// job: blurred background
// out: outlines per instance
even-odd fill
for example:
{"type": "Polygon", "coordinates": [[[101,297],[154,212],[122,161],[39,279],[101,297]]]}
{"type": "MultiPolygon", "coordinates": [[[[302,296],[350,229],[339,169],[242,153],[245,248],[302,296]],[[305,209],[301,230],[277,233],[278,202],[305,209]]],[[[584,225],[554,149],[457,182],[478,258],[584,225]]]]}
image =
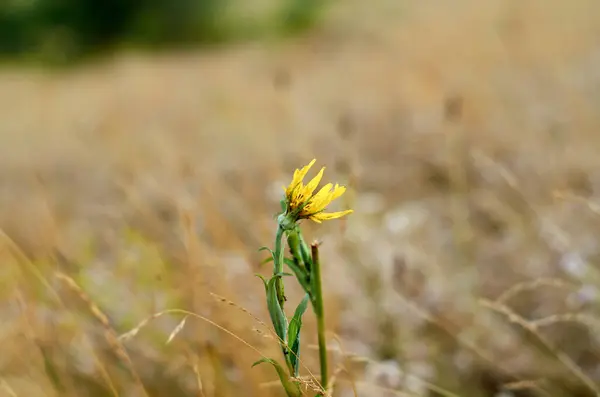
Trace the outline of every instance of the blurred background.
{"type": "MultiPolygon", "coordinates": [[[[334,396],[592,396],[600,394],[599,297],[600,233],[600,3],[593,0],[457,0],[450,2],[427,0],[201,0],[3,0],[0,11],[0,396],[165,396],[174,397],[283,396],[271,367],[249,368],[262,354],[279,359],[279,350],[269,331],[263,286],[253,273],[269,274],[258,248],[273,243],[281,189],[295,170],[317,157],[317,167],[326,166],[325,180],[346,184],[350,188],[335,209],[354,208],[352,216],[320,225],[304,224],[308,240],[321,239],[332,372],[336,374],[334,396]],[[136,326],[157,312],[176,308],[196,313],[203,318],[169,312],[136,326]]],[[[303,363],[318,374],[314,316],[305,315],[303,363]]],[[[288,282],[289,301],[299,301],[300,290],[288,282]]]]}

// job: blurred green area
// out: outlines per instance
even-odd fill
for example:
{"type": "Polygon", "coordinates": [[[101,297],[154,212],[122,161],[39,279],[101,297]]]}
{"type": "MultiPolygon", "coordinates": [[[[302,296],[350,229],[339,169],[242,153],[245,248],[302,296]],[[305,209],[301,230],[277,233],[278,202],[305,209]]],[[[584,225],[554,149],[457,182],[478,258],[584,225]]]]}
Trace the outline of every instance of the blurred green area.
{"type": "Polygon", "coordinates": [[[325,3],[321,0],[244,1],[240,0],[59,0],[6,0],[0,3],[0,59],[22,59],[56,63],[75,61],[122,46],[141,47],[154,50],[186,45],[211,44],[250,39],[267,36],[280,36],[305,30],[316,23],[325,3]]]}

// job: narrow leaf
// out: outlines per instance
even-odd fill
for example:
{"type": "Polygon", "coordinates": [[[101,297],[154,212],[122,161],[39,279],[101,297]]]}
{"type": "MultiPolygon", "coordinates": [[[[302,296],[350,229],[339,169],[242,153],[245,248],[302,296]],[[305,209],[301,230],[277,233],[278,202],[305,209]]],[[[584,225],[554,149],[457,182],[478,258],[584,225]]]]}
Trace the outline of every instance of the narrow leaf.
{"type": "Polygon", "coordinates": [[[271,262],[275,260],[274,259],[271,255],[271,257],[266,258],[259,263],[262,265],[263,265],[271,262]]]}
{"type": "Polygon", "coordinates": [[[268,294],[268,283],[264,276],[263,276],[259,274],[255,274],[255,276],[261,279],[264,285],[265,289],[265,290],[268,294]]]}
{"type": "Polygon", "coordinates": [[[306,294],[296,309],[294,315],[290,321],[288,331],[288,345],[292,352],[289,356],[294,372],[294,376],[297,377],[299,370],[300,339],[300,333],[302,325],[302,317],[307,308],[310,298],[308,294],[306,294]]]}
{"type": "Polygon", "coordinates": [[[275,275],[267,282],[267,304],[270,316],[277,335],[284,343],[287,339],[287,319],[278,299],[276,284],[280,279],[281,275],[275,275]]]}
{"type": "Polygon", "coordinates": [[[261,246],[258,250],[258,252],[264,251],[266,250],[270,252],[272,255],[273,253],[273,252],[269,247],[265,246],[261,246]]]}
{"type": "Polygon", "coordinates": [[[263,246],[258,249],[258,252],[267,251],[270,253],[270,259],[266,259],[265,261],[270,261],[275,259],[275,255],[274,251],[269,248],[265,246],[263,246]]]}

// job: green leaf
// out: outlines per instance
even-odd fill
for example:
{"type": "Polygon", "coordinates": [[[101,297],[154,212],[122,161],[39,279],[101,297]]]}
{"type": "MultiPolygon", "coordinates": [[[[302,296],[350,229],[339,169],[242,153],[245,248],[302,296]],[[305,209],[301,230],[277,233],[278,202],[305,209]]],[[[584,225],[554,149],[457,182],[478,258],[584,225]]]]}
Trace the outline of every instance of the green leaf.
{"type": "Polygon", "coordinates": [[[289,324],[288,333],[288,345],[292,353],[288,356],[291,362],[295,377],[297,377],[299,372],[300,337],[300,333],[302,325],[302,317],[307,308],[308,303],[310,299],[309,295],[306,294],[296,309],[294,315],[289,324]]]}
{"type": "Polygon", "coordinates": [[[270,257],[265,259],[260,263],[261,265],[269,263],[275,260],[274,259],[273,257],[272,257],[270,257]]]}
{"type": "Polygon", "coordinates": [[[266,260],[261,261],[261,265],[268,263],[275,260],[275,252],[269,248],[265,246],[259,248],[258,252],[264,251],[268,251],[270,253],[270,257],[265,259],[266,260]]]}
{"type": "Polygon", "coordinates": [[[272,251],[269,247],[263,246],[258,249],[258,252],[267,251],[271,254],[271,257],[274,257],[275,254],[273,250],[272,251]]]}
{"type": "Polygon", "coordinates": [[[274,274],[273,277],[283,277],[285,276],[289,277],[293,276],[293,274],[286,272],[279,272],[281,273],[274,274]]]}
{"type": "Polygon", "coordinates": [[[252,367],[265,362],[271,364],[275,369],[279,377],[281,383],[285,390],[288,397],[302,397],[302,393],[300,388],[297,382],[291,380],[287,375],[283,367],[276,361],[272,359],[265,357],[253,363],[252,367]]]}
{"type": "MultiPolygon", "coordinates": [[[[287,319],[279,302],[276,285],[278,280],[280,282],[281,274],[276,274],[267,282],[267,304],[270,316],[276,333],[284,344],[287,339],[287,319]]],[[[284,354],[288,353],[284,349],[284,354]]]]}
{"type": "Polygon", "coordinates": [[[266,293],[268,293],[268,283],[264,276],[263,276],[259,274],[255,274],[255,276],[261,279],[264,285],[266,293]]]}

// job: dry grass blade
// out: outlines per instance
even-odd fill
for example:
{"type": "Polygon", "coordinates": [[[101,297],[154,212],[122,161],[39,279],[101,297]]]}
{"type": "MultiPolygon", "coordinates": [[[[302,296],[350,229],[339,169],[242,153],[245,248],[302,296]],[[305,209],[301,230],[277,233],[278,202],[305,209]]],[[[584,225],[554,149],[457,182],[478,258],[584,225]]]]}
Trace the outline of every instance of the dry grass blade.
{"type": "MultiPolygon", "coordinates": [[[[442,396],[451,397],[460,397],[459,395],[453,392],[433,383],[427,381],[413,374],[407,373],[406,376],[416,379],[424,385],[428,389],[433,392],[442,396]]],[[[350,360],[357,362],[366,363],[377,363],[377,362],[367,357],[356,355],[350,356],[350,360]]],[[[357,384],[366,384],[368,383],[355,381],[351,379],[350,381],[357,384]]]]}
{"type": "Polygon", "coordinates": [[[196,364],[193,365],[193,367],[194,373],[196,377],[196,381],[198,389],[198,393],[199,397],[205,397],[204,389],[201,377],[198,366],[197,362],[196,364]]]}
{"type": "Polygon", "coordinates": [[[520,293],[537,289],[541,287],[551,287],[558,288],[573,289],[577,288],[577,285],[557,278],[541,278],[539,279],[522,282],[514,285],[501,294],[496,300],[496,302],[501,303],[505,303],[520,293]]]}
{"type": "Polygon", "coordinates": [[[18,397],[17,393],[13,390],[9,384],[3,379],[0,380],[0,385],[5,392],[6,392],[9,397],[18,397]]]}
{"type": "Polygon", "coordinates": [[[86,303],[89,309],[92,314],[102,325],[104,327],[112,330],[112,328],[108,317],[98,306],[77,283],[74,279],[63,273],[58,272],[60,273],[56,273],[56,277],[63,282],[73,291],[80,297],[80,299],[86,303]]]}
{"type": "MultiPolygon", "coordinates": [[[[337,370],[342,370],[348,375],[349,379],[352,389],[354,397],[358,397],[358,392],[356,386],[356,380],[353,373],[346,368],[346,366],[340,363],[334,374],[331,379],[330,390],[332,391],[336,380],[339,374],[337,370]]],[[[337,342],[339,350],[343,358],[346,359],[350,356],[346,354],[341,338],[335,333],[333,335],[334,340],[337,342]]]]}
{"type": "Polygon", "coordinates": [[[161,313],[157,313],[145,319],[141,322],[134,328],[129,331],[118,336],[118,339],[122,341],[126,341],[136,336],[142,328],[143,328],[150,322],[154,319],[161,316],[162,312],[161,313]]]}
{"type": "Polygon", "coordinates": [[[545,381],[545,379],[532,379],[528,380],[522,380],[503,384],[503,388],[507,390],[514,391],[533,389],[537,391],[542,391],[544,394],[549,395],[548,393],[540,388],[539,384],[545,381]]]}
{"type": "Polygon", "coordinates": [[[253,314],[245,308],[226,298],[217,294],[210,292],[209,294],[219,302],[224,303],[239,310],[250,317],[276,337],[277,336],[269,326],[259,318],[253,314]]]}
{"type": "MultiPolygon", "coordinates": [[[[423,395],[418,393],[399,390],[397,390],[373,384],[369,382],[359,381],[356,385],[366,386],[376,389],[389,394],[398,396],[407,397],[420,397],[423,395]]],[[[462,396],[446,391],[445,393],[442,388],[442,392],[438,394],[443,396],[460,397],[462,396]]]]}
{"type": "Polygon", "coordinates": [[[589,210],[591,212],[596,215],[600,216],[600,206],[599,204],[588,199],[572,193],[571,192],[557,191],[553,195],[555,199],[565,200],[569,199],[575,201],[583,203],[589,210]]]}
{"type": "Polygon", "coordinates": [[[188,316],[185,316],[180,322],[177,326],[170,334],[166,342],[166,344],[169,344],[175,337],[178,333],[182,331],[185,325],[188,316]]]}
{"type": "Polygon", "coordinates": [[[596,330],[600,330],[600,321],[592,316],[582,313],[565,313],[561,314],[557,314],[534,320],[530,320],[529,322],[532,326],[536,328],[545,327],[558,323],[579,323],[590,327],[596,330]]]}
{"type": "Polygon", "coordinates": [[[263,353],[244,339],[228,329],[220,325],[206,317],[183,309],[168,309],[152,315],[142,321],[135,327],[131,330],[123,334],[119,338],[122,340],[127,340],[138,334],[140,330],[149,324],[153,320],[167,314],[185,314],[183,315],[194,317],[206,322],[224,332],[240,342],[260,355],[264,357],[263,353]]]}
{"type": "MultiPolygon", "coordinates": [[[[329,381],[327,393],[328,396],[332,396],[334,392],[336,384],[338,380],[341,373],[344,372],[348,373],[348,372],[343,366],[339,365],[338,365],[331,376],[329,381]]],[[[353,391],[354,396],[357,397],[357,395],[355,387],[355,383],[354,379],[351,378],[350,380],[353,391]]]]}
{"type": "MultiPolygon", "coordinates": [[[[316,392],[318,396],[325,396],[330,397],[331,393],[323,391],[323,390],[319,383],[310,377],[298,377],[292,379],[297,382],[298,382],[301,387],[306,391],[316,392]]],[[[281,388],[281,385],[280,381],[272,381],[270,382],[265,382],[260,384],[260,388],[281,388]]]]}
{"type": "Polygon", "coordinates": [[[23,264],[35,277],[52,295],[54,298],[64,306],[58,294],[50,284],[47,279],[37,267],[33,265],[31,261],[19,246],[0,228],[0,237],[6,245],[8,247],[9,251],[19,263],[23,264]]]}
{"type": "Polygon", "coordinates": [[[555,356],[557,360],[589,389],[596,395],[600,395],[600,390],[593,380],[589,378],[577,364],[565,353],[557,349],[539,333],[537,327],[513,311],[512,309],[505,305],[485,299],[481,299],[479,302],[481,306],[485,307],[505,316],[509,321],[520,326],[532,335],[550,352],[555,356]]]}
{"type": "MultiPolygon", "coordinates": [[[[254,351],[263,358],[267,356],[247,341],[230,330],[222,326],[202,315],[181,309],[168,309],[163,311],[156,313],[140,322],[136,327],[119,337],[122,340],[126,338],[128,339],[134,336],[152,320],[167,314],[185,314],[186,317],[191,316],[206,322],[224,332],[254,351]]],[[[310,370],[299,360],[300,364],[310,373],[310,381],[303,381],[302,383],[306,385],[311,385],[312,388],[319,392],[323,392],[323,389],[310,370]]]]}
{"type": "MultiPolygon", "coordinates": [[[[50,294],[53,298],[63,309],[67,310],[65,303],[59,294],[40,270],[37,266],[35,266],[19,246],[0,228],[0,237],[9,249],[9,251],[18,262],[31,273],[50,294]]],[[[96,366],[100,372],[102,378],[114,396],[118,396],[118,393],[114,384],[102,362],[92,347],[90,347],[91,355],[96,366]]],[[[84,340],[87,345],[92,346],[87,335],[84,335],[84,340]]]]}
{"type": "Polygon", "coordinates": [[[145,396],[149,396],[147,391],[131,359],[122,344],[116,332],[110,323],[109,319],[87,294],[77,283],[74,279],[63,273],[57,272],[56,277],[68,286],[72,291],[78,295],[83,302],[85,302],[93,316],[99,321],[104,329],[104,335],[106,340],[113,351],[127,366],[130,373],[138,386],[145,396]]]}

